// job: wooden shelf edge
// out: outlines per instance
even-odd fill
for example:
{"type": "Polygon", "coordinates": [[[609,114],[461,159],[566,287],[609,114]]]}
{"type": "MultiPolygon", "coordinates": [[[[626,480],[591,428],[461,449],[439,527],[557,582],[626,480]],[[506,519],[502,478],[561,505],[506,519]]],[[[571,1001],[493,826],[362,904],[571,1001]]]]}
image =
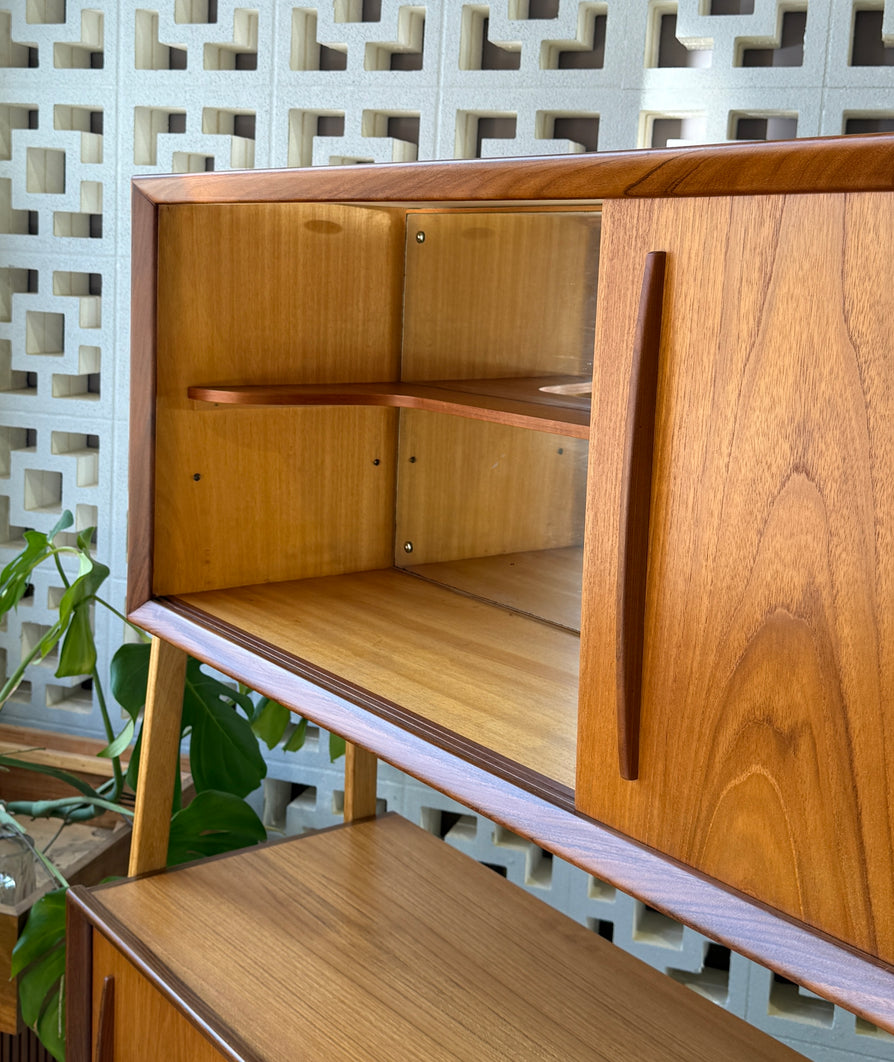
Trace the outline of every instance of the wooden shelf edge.
{"type": "Polygon", "coordinates": [[[590,420],[589,401],[577,395],[542,391],[543,387],[573,388],[586,382],[586,377],[553,376],[543,378],[468,381],[343,383],[291,385],[195,385],[188,388],[186,397],[197,402],[241,406],[303,406],[356,405],[420,409],[527,428],[578,438],[588,438],[590,420]]]}
{"type": "Polygon", "coordinates": [[[212,666],[239,678],[254,688],[376,754],[379,758],[649,905],[888,1031],[894,1032],[894,968],[760,904],[576,812],[564,800],[558,801],[507,779],[391,721],[313,684],[277,661],[262,656],[234,632],[228,635],[203,624],[198,616],[185,616],[169,601],[150,601],[137,608],[128,619],[149,632],[172,642],[212,666]]]}

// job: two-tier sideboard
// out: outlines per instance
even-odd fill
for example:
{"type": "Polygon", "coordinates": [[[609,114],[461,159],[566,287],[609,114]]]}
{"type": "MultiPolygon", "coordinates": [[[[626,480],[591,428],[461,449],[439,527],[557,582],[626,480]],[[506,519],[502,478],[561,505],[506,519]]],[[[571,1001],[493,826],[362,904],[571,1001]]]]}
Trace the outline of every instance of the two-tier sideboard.
{"type": "MultiPolygon", "coordinates": [[[[135,180],[129,616],[156,638],[132,873],[162,866],[184,656],[187,651],[347,739],[346,812],[365,840],[382,834],[382,862],[403,844],[414,866],[430,857],[412,829],[363,821],[374,809],[375,758],[382,758],[571,862],[889,1030],[894,1030],[894,270],[894,137],[874,136],[553,158],[139,178],[135,180]]],[[[227,994],[203,1002],[173,952],[154,951],[140,904],[198,906],[226,873],[275,880],[281,852],[319,853],[318,875],[344,842],[325,834],[212,862],[72,898],[73,936],[85,987],[74,1003],[77,1044],[89,1045],[127,992],[120,985],[103,1005],[100,971],[110,940],[218,1058],[270,1058],[227,1012],[228,1034],[218,1020],[227,994]]],[[[643,1058],[644,1006],[630,1000],[631,1058],[643,1058]]],[[[308,871],[295,899],[315,894],[308,871]]]]}

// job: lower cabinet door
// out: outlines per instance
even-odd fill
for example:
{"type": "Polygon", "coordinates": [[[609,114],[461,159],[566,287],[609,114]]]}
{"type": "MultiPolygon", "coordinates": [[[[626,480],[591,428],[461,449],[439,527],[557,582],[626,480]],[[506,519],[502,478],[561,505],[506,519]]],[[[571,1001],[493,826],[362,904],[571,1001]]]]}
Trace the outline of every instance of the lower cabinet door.
{"type": "Polygon", "coordinates": [[[93,1019],[94,1062],[146,1062],[155,1058],[167,1062],[220,1062],[233,1056],[223,1054],[167,999],[144,977],[136,967],[98,932],[94,932],[93,949],[93,1019]]]}
{"type": "Polygon", "coordinates": [[[894,383],[891,337],[894,318],[894,195],[869,193],[609,202],[604,210],[589,471],[577,800],[583,812],[862,950],[894,962],[894,383]],[[630,401],[632,352],[643,335],[643,283],[649,254],[666,252],[658,331],[654,429],[637,434],[636,401],[630,401]],[[651,481],[631,500],[623,457],[625,439],[639,439],[632,465],[651,458],[651,481]],[[649,511],[643,549],[626,550],[624,513],[640,512],[649,511]],[[626,686],[620,662],[640,654],[641,695],[626,686]],[[622,777],[618,748],[635,744],[634,778],[622,777]]]}

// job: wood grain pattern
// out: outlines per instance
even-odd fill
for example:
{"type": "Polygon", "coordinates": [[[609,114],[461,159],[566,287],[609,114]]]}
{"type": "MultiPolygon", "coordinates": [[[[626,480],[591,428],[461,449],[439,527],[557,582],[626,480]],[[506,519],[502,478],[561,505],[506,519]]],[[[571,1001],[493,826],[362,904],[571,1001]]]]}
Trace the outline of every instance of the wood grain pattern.
{"type": "Polygon", "coordinates": [[[373,816],[376,812],[377,759],[374,754],[352,742],[347,742],[345,751],[344,812],[344,822],[352,822],[373,816]]]}
{"type": "Polygon", "coordinates": [[[653,250],[646,255],[639,308],[631,357],[631,375],[623,450],[622,481],[624,485],[620,504],[617,643],[616,650],[618,683],[617,698],[618,753],[621,777],[628,780],[636,779],[638,771],[643,649],[655,424],[666,253],[653,250]]]}
{"type": "Polygon", "coordinates": [[[599,213],[422,211],[408,213],[402,356],[402,378],[413,381],[491,377],[524,377],[551,374],[591,375],[599,236],[599,213]]]}
{"type": "Polygon", "coordinates": [[[219,1062],[228,1058],[241,1060],[239,1055],[226,1054],[213,1044],[191,1023],[100,933],[94,933],[93,1011],[97,1037],[102,1033],[104,984],[111,979],[115,986],[111,1008],[107,1006],[106,1046],[108,1054],[96,1058],[105,1062],[143,1062],[147,1057],[147,1046],[151,1045],[152,1057],[164,1058],[166,1062],[219,1062]]]}
{"type": "Polygon", "coordinates": [[[400,417],[394,551],[393,561],[397,565],[438,562],[527,551],[559,549],[582,544],[586,491],[587,443],[584,439],[561,438],[506,425],[489,423],[406,409],[400,417]],[[412,543],[412,552],[407,552],[406,543],[412,543]]]}
{"type": "Polygon", "coordinates": [[[182,596],[184,602],[278,647],[311,665],[320,681],[374,701],[381,698],[416,716],[422,726],[430,724],[463,737],[569,787],[573,782],[579,644],[576,635],[518,614],[498,609],[391,569],[288,583],[262,585],[182,596]]]}
{"type": "Polygon", "coordinates": [[[243,387],[193,386],[188,388],[188,397],[194,401],[245,406],[321,406],[360,405],[427,410],[543,431],[579,438],[587,438],[589,433],[589,410],[586,402],[542,392],[541,386],[560,386],[582,378],[567,376],[549,376],[517,381],[511,391],[503,380],[457,381],[442,381],[429,385],[394,382],[357,384],[322,384],[243,387]],[[510,391],[509,397],[497,396],[498,391],[510,391]]]}
{"type": "Polygon", "coordinates": [[[135,184],[132,189],[131,332],[131,385],[128,496],[129,507],[127,608],[133,609],[150,598],[152,588],[154,485],[157,275],[157,207],[135,184]]]}
{"type": "Polygon", "coordinates": [[[396,379],[399,353],[403,234],[402,216],[385,210],[339,206],[245,205],[229,207],[164,207],[159,220],[159,311],[154,588],[156,594],[330,573],[389,564],[393,527],[393,488],[396,412],[385,409],[211,409],[188,400],[186,387],[206,379],[225,385],[368,381],[396,379]]]}
{"type": "Polygon", "coordinates": [[[506,772],[455,737],[451,742],[438,741],[428,732],[416,730],[402,718],[375,713],[345,696],[345,691],[333,692],[297,671],[292,660],[276,649],[198,613],[184,614],[177,603],[148,602],[129,618],[230,675],[240,675],[250,686],[375,753],[381,759],[460,801],[465,805],[650,905],[889,1031],[894,1032],[894,969],[682,865],[574,811],[572,791],[545,785],[542,776],[529,772],[506,772]]]}
{"type": "Polygon", "coordinates": [[[265,1062],[285,1062],[300,1055],[310,1062],[428,1060],[600,1060],[648,1062],[749,1059],[781,1060],[798,1057],[790,1050],[626,954],[406,821],[389,816],[146,878],[94,892],[93,901],[150,948],[147,964],[168,971],[201,998],[208,1025],[224,1030],[237,1018],[247,1047],[265,1062]],[[281,988],[294,978],[300,970],[302,1006],[281,988]],[[630,999],[649,998],[649,1008],[630,1021],[630,999]],[[318,1020],[336,1004],[338,1009],[331,1022],[318,1020]],[[243,978],[251,976],[255,991],[246,995],[243,978]]]}
{"type": "Polygon", "coordinates": [[[142,747],[129,869],[130,876],[166,866],[170,823],[175,778],[179,763],[181,720],[187,654],[162,639],[155,638],[152,643],[147,693],[142,734],[142,747]]]}
{"type": "Polygon", "coordinates": [[[421,162],[379,165],[374,169],[342,167],[243,173],[195,174],[136,178],[136,187],[154,202],[312,201],[316,200],[438,202],[485,200],[513,202],[710,196],[865,190],[884,191],[894,190],[894,137],[887,134],[741,144],[702,145],[657,151],[608,152],[583,158],[576,156],[490,161],[421,162]]]}
{"type": "MultiPolygon", "coordinates": [[[[646,621],[640,778],[635,784],[610,778],[603,735],[612,724],[615,645],[614,612],[617,542],[611,524],[620,478],[612,460],[601,464],[590,501],[583,612],[582,712],[578,794],[581,807],[593,816],[872,954],[894,960],[893,755],[894,634],[887,605],[894,593],[894,504],[889,473],[894,457],[894,374],[887,351],[894,304],[887,247],[894,238],[894,214],[886,197],[870,195],[717,200],[707,203],[610,204],[605,213],[602,343],[613,353],[633,328],[639,284],[629,263],[651,246],[667,247],[671,278],[664,329],[646,621]]],[[[605,356],[594,389],[594,451],[608,455],[621,420],[627,368],[605,356]]]]}
{"type": "Polygon", "coordinates": [[[404,565],[403,570],[430,581],[553,623],[579,633],[583,548],[578,546],[557,549],[505,554],[438,563],[404,565]]]}

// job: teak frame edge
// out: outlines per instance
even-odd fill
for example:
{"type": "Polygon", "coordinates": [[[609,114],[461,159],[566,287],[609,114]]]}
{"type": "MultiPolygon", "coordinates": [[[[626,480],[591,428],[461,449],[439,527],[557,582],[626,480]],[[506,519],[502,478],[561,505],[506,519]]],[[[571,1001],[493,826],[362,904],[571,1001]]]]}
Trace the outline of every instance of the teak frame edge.
{"type": "Polygon", "coordinates": [[[521,202],[532,200],[574,200],[863,191],[894,190],[894,136],[884,133],[785,141],[704,145],[668,150],[638,150],[557,157],[516,158],[503,161],[461,160],[381,164],[371,167],[316,167],[304,169],[162,175],[134,178],[134,188],[154,203],[204,203],[317,201],[368,202],[402,201],[419,203],[494,200],[521,202]]]}

